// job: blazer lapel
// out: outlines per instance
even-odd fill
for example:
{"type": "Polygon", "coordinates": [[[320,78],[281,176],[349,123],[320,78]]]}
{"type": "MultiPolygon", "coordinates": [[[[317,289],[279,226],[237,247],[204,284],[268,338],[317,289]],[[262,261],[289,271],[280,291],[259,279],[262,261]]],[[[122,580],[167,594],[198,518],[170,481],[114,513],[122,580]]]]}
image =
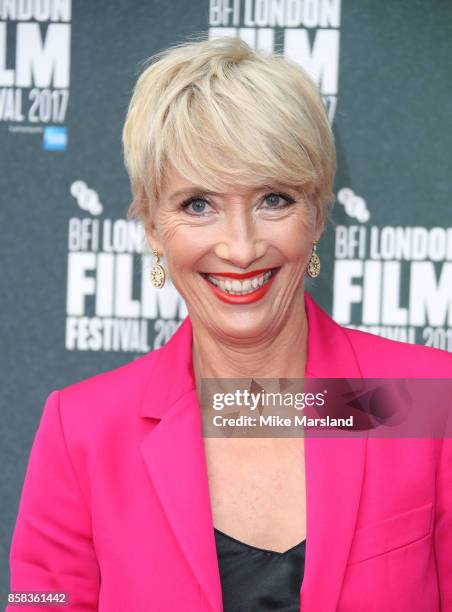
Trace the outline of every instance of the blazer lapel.
{"type": "Polygon", "coordinates": [[[141,417],[158,419],[158,423],[141,444],[141,452],[150,478],[175,536],[196,578],[215,612],[222,612],[222,594],[213,525],[200,409],[197,397],[191,360],[192,329],[190,320],[187,316],[180,327],[165,346],[160,349],[144,398],[141,410],[141,417]]]}
{"type": "MultiPolygon", "coordinates": [[[[364,474],[367,440],[367,435],[355,438],[323,438],[306,436],[305,443],[307,526],[305,570],[300,595],[302,612],[328,612],[336,610],[355,528],[364,474]]],[[[316,304],[309,294],[305,292],[305,304],[308,320],[308,356],[305,378],[363,378],[358,361],[346,332],[316,304]]]]}
{"type": "MultiPolygon", "coordinates": [[[[157,420],[157,424],[141,443],[141,451],[148,473],[177,541],[214,612],[222,612],[222,595],[211,509],[201,415],[195,387],[191,356],[192,342],[192,328],[188,315],[179,328],[166,345],[158,350],[143,400],[140,416],[157,420]]],[[[319,438],[307,437],[305,441],[307,533],[305,571],[300,595],[302,612],[332,612],[336,609],[355,526],[363,478],[367,438],[319,438]]],[[[308,349],[306,377],[333,378],[343,377],[362,378],[358,362],[346,333],[305,292],[305,306],[308,319],[308,349]]]]}

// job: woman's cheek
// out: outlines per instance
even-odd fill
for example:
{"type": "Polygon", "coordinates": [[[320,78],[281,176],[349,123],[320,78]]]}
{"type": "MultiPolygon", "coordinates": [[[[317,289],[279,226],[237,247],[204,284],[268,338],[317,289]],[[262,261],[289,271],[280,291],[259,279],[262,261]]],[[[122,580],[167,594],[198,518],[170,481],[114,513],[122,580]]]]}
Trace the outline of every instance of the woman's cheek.
{"type": "Polygon", "coordinates": [[[284,255],[285,259],[292,261],[303,259],[307,256],[311,249],[313,238],[311,231],[305,219],[294,218],[282,227],[273,227],[271,232],[268,233],[270,242],[284,255]]]}
{"type": "Polygon", "coordinates": [[[165,240],[165,249],[167,253],[167,261],[171,263],[175,268],[182,269],[188,269],[197,264],[202,257],[209,252],[210,243],[203,228],[183,227],[178,227],[169,232],[165,240]]]}

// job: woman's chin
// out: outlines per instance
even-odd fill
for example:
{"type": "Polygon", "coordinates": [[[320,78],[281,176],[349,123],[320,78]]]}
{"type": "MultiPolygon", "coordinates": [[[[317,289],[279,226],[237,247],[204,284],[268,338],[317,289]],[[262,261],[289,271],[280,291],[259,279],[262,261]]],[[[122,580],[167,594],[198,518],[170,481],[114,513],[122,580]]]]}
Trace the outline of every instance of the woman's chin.
{"type": "Polygon", "coordinates": [[[273,316],[269,308],[255,309],[253,311],[243,309],[233,308],[230,313],[218,312],[218,314],[212,322],[213,326],[222,336],[237,340],[256,339],[265,335],[272,327],[273,316]]]}

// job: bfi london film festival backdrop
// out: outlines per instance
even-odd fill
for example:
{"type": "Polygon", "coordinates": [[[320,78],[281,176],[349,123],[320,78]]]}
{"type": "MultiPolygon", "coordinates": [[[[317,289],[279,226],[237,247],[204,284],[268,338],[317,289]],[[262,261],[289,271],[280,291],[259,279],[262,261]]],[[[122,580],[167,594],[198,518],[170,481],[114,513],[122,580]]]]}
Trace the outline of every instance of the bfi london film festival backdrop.
{"type": "Polygon", "coordinates": [[[255,47],[280,50],[306,68],[318,84],[334,129],[338,152],[338,171],[335,184],[336,204],[318,249],[323,265],[319,278],[305,280],[308,291],[339,323],[396,339],[452,350],[452,206],[451,202],[452,100],[452,3],[448,1],[390,0],[187,0],[122,0],[117,2],[77,0],[0,0],[0,87],[2,263],[1,503],[1,591],[8,591],[8,554],[27,460],[45,400],[50,391],[122,364],[166,343],[186,314],[185,304],[169,282],[163,290],[154,290],[149,279],[150,257],[141,257],[142,234],[138,225],[125,219],[131,197],[121,152],[121,131],[131,91],[143,61],[155,52],[194,33],[238,35],[255,47]]]}

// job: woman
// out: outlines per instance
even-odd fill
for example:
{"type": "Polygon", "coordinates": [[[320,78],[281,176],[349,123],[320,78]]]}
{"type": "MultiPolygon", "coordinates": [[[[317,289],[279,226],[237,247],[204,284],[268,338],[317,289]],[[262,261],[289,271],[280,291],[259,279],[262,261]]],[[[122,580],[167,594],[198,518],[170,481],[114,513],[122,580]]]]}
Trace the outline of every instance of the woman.
{"type": "Polygon", "coordinates": [[[316,277],[320,265],[315,248],[325,226],[335,170],[335,150],[331,130],[316,88],[302,69],[282,56],[254,52],[239,39],[221,38],[182,43],[157,55],[140,76],[130,104],[124,130],[124,149],[134,197],[130,213],[141,220],[156,258],[151,276],[156,288],[164,285],[167,273],[187,304],[189,315],[165,346],[120,368],[52,393],[48,398],[30,458],[11,549],[11,590],[66,592],[72,610],[131,611],[320,611],[396,610],[406,612],[452,610],[452,447],[449,439],[234,438],[203,438],[199,395],[203,378],[451,377],[452,356],[444,351],[405,344],[338,326],[304,290],[304,273],[316,277]]]}

